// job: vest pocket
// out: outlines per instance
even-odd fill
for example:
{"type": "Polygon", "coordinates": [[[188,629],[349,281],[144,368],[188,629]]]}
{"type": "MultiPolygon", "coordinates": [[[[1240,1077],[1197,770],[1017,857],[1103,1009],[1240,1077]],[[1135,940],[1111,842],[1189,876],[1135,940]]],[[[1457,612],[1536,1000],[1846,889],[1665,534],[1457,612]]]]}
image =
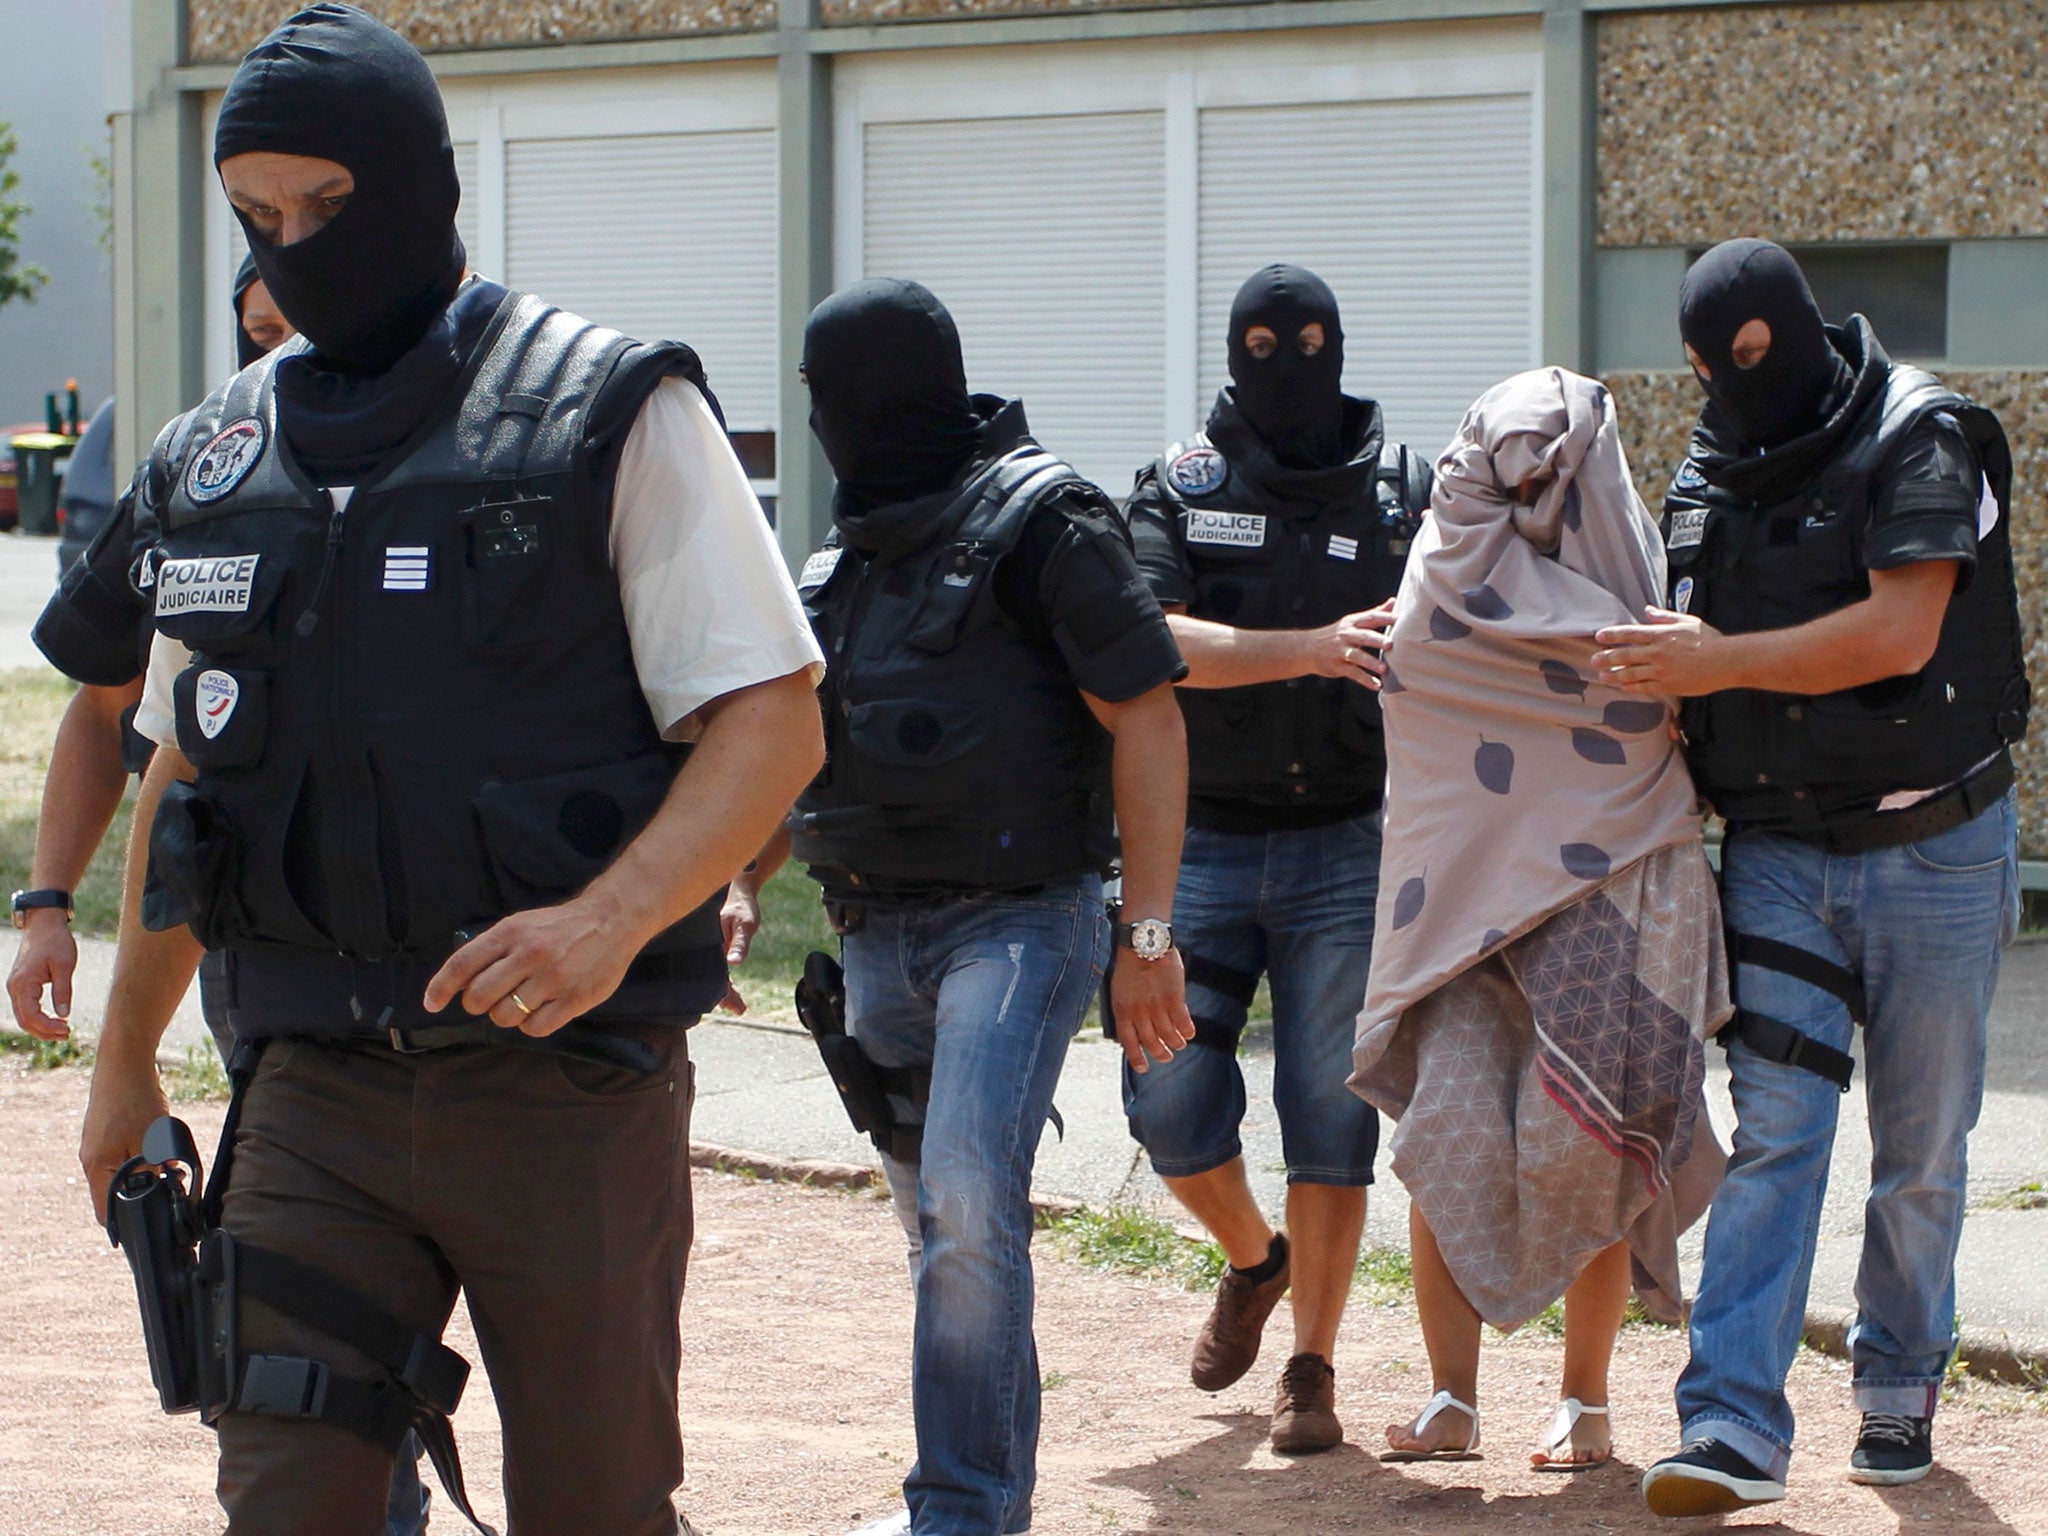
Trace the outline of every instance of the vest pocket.
{"type": "Polygon", "coordinates": [[[678,765],[668,753],[653,753],[596,767],[510,783],[488,782],[473,800],[488,868],[507,912],[555,903],[572,897],[608,866],[622,848],[649,823],[674,781],[678,765]]]}
{"type": "Polygon", "coordinates": [[[179,750],[200,769],[255,767],[262,759],[268,727],[268,672],[227,668],[200,661],[181,672],[173,683],[174,711],[179,750]]]}
{"type": "Polygon", "coordinates": [[[856,797],[863,802],[882,805],[934,805],[967,802],[980,786],[967,780],[958,765],[961,758],[982,747],[992,734],[989,719],[981,709],[950,700],[943,708],[925,700],[879,700],[855,705],[848,714],[847,733],[856,761],[856,797]]]}
{"type": "Polygon", "coordinates": [[[463,550],[461,613],[464,642],[472,652],[485,655],[518,651],[534,644],[545,632],[550,619],[547,602],[552,564],[548,528],[542,515],[548,502],[487,504],[462,513],[458,518],[463,550]]]}
{"type": "Polygon", "coordinates": [[[943,654],[954,650],[994,562],[988,552],[969,546],[960,546],[941,550],[925,583],[923,597],[906,638],[909,644],[926,653],[943,654]]]}
{"type": "Polygon", "coordinates": [[[1941,732],[1943,708],[1937,685],[1923,673],[1908,677],[1887,679],[1855,689],[1791,702],[1779,707],[1800,712],[1815,758],[1843,765],[1845,779],[1855,783],[1869,777],[1873,760],[1920,756],[1931,734],[1941,732]]]}
{"type": "Polygon", "coordinates": [[[144,926],[156,933],[187,925],[206,948],[216,948],[235,935],[236,926],[230,919],[234,896],[236,839],[223,808],[191,783],[180,781],[166,787],[149,834],[149,853],[141,911],[144,926]]]}

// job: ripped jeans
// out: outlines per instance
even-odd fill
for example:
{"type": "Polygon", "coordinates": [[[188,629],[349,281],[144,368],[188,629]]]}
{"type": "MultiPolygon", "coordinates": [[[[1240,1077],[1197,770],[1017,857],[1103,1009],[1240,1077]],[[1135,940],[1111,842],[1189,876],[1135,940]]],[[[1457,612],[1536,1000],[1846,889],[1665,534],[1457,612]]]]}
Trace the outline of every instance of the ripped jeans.
{"type": "Polygon", "coordinates": [[[864,925],[844,938],[848,1028],[875,1062],[890,1067],[929,1067],[932,1079],[915,1200],[923,1252],[917,1266],[912,1378],[918,1461],[903,1484],[915,1536],[998,1536],[1030,1529],[1041,1384],[1033,1335],[1030,1186],[1035,1156],[1068,1048],[1098,991],[1110,944],[1099,879],[1090,876],[1052,884],[1030,895],[987,893],[941,904],[869,909],[864,925]]]}

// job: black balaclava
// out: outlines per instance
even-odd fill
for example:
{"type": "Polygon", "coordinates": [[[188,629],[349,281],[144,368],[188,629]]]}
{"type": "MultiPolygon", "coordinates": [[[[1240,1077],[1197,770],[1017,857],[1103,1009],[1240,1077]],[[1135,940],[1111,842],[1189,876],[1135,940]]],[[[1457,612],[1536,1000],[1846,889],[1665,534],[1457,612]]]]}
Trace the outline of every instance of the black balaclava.
{"type": "Polygon", "coordinates": [[[1680,302],[1680,334],[1712,374],[1700,383],[1745,449],[1773,449],[1822,426],[1828,397],[1848,368],[1826,334],[1824,319],[1796,259],[1781,246],[1757,238],[1724,241],[1703,254],[1685,275],[1680,302]],[[1768,354],[1747,370],[1736,365],[1731,351],[1739,330],[1753,319],[1762,319],[1772,332],[1768,354]]]}
{"type": "Polygon", "coordinates": [[[914,281],[878,277],[853,284],[828,297],[812,312],[804,336],[803,366],[811,398],[810,424],[845,494],[861,505],[880,506],[907,501],[943,489],[974,459],[984,421],[969,399],[959,336],[951,315],[931,292],[914,281]]]}
{"type": "Polygon", "coordinates": [[[323,363],[339,373],[379,375],[418,341],[457,291],[467,259],[453,223],[460,195],[446,118],[437,86],[422,56],[395,31],[347,4],[319,3],[299,11],[245,56],[222,101],[216,134],[215,165],[242,153],[267,151],[329,159],[346,167],[354,176],[355,190],[341,212],[315,234],[287,246],[273,245],[242,219],[257,270],[286,318],[307,338],[323,363]]]}
{"type": "Polygon", "coordinates": [[[260,279],[252,255],[245,255],[235,277],[232,292],[232,308],[234,317],[237,369],[244,368],[266,355],[266,350],[248,335],[242,324],[244,300],[248,291],[260,279]]]}
{"type": "Polygon", "coordinates": [[[1324,468],[1346,460],[1345,403],[1342,393],[1343,337],[1336,298],[1321,278],[1301,267],[1276,263],[1258,271],[1241,286],[1231,308],[1228,360],[1234,398],[1240,413],[1267,444],[1281,464],[1298,469],[1324,468]],[[1247,330],[1262,325],[1273,331],[1278,344],[1269,359],[1255,359],[1244,342],[1247,330]],[[1300,331],[1312,321],[1322,324],[1325,345],[1313,357],[1302,353],[1297,342],[1300,331]]]}

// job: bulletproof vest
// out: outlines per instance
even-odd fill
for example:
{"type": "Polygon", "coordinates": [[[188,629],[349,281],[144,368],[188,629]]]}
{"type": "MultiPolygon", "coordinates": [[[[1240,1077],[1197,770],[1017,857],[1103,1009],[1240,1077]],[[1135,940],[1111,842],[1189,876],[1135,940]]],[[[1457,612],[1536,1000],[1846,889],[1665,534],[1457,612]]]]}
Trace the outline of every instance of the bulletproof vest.
{"type": "MultiPolygon", "coordinates": [[[[616,440],[663,376],[703,377],[687,347],[645,347],[523,295],[506,297],[444,404],[385,468],[343,497],[309,482],[278,433],[274,385],[278,355],[246,369],[200,407],[162,512],[162,540],[147,573],[158,629],[194,653],[175,685],[177,741],[199,775],[166,795],[153,833],[146,919],[156,929],[187,922],[207,948],[227,950],[229,1014],[240,1036],[419,1025],[418,984],[470,933],[509,913],[564,901],[582,889],[654,815],[675,778],[684,750],[665,743],[640,689],[607,542],[616,440]],[[333,1007],[308,1008],[303,987],[237,985],[237,976],[286,977],[295,958],[332,980],[333,1007]]],[[[720,998],[726,982],[714,901],[655,938],[596,1017],[687,1020],[720,998]]]]}
{"type": "Polygon", "coordinates": [[[821,696],[829,748],[826,766],[792,812],[793,850],[827,886],[883,892],[902,887],[1013,889],[1103,869],[1112,855],[1107,742],[1054,647],[1025,633],[998,602],[993,576],[1036,510],[1061,491],[1100,497],[1072,468],[1028,439],[980,467],[932,509],[930,536],[904,552],[865,554],[832,538],[806,562],[798,587],[829,665],[821,696]]]}
{"type": "MultiPolygon", "coordinates": [[[[1384,601],[1398,591],[1409,545],[1429,504],[1431,469],[1405,445],[1385,444],[1376,471],[1357,496],[1330,501],[1289,498],[1258,481],[1203,434],[1173,448],[1148,471],[1177,524],[1194,580],[1191,616],[1253,630],[1317,628],[1384,601]]],[[[1378,695],[1358,684],[1314,675],[1236,688],[1177,690],[1187,727],[1191,796],[1271,806],[1352,805],[1379,801],[1386,769],[1378,695]]]]}
{"type": "Polygon", "coordinates": [[[1847,432],[1839,451],[1795,492],[1764,505],[1710,483],[1690,457],[1678,470],[1663,513],[1673,605],[1730,634],[1784,628],[1808,622],[1868,596],[1870,585],[1863,544],[1874,493],[1913,427],[1937,412],[1953,421],[1968,438],[2000,509],[1996,527],[1978,543],[1975,573],[1949,602],[1935,654],[1921,672],[1817,697],[1736,689],[1686,701],[1681,711],[1688,763],[1705,796],[1731,821],[1800,829],[1861,818],[1887,792],[1943,786],[2023,735],[2030,708],[2009,539],[2011,454],[1996,416],[1921,370],[1892,364],[1887,380],[1847,432]]]}

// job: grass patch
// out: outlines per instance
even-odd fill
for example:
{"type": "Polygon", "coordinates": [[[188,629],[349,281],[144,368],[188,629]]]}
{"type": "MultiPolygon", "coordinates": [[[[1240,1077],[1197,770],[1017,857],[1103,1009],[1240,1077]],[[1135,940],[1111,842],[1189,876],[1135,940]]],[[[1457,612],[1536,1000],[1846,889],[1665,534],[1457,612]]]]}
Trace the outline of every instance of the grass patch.
{"type": "Polygon", "coordinates": [[[161,1068],[160,1075],[167,1098],[173,1103],[206,1102],[222,1102],[229,1098],[233,1085],[211,1039],[185,1048],[181,1061],[161,1068]]]}
{"type": "Polygon", "coordinates": [[[71,1066],[90,1066],[95,1058],[95,1047],[91,1041],[82,1039],[75,1033],[64,1040],[46,1041],[9,1028],[0,1034],[0,1054],[25,1059],[25,1065],[32,1070],[47,1070],[71,1066]]]}
{"type": "MultiPolygon", "coordinates": [[[[15,670],[0,672],[0,891],[29,888],[35,831],[50,751],[59,723],[75,689],[73,684],[47,671],[15,670]]],[[[117,928],[123,863],[133,800],[132,786],[76,894],[76,928],[79,932],[111,937],[117,928]]]]}
{"type": "Polygon", "coordinates": [[[1363,1294],[1364,1299],[1374,1306],[1393,1306],[1412,1301],[1414,1286],[1411,1257],[1406,1249],[1391,1247],[1362,1250],[1355,1270],[1354,1292],[1363,1294]]]}
{"type": "Polygon", "coordinates": [[[2031,1180],[1989,1196],[1976,1207],[1980,1210],[2017,1210],[2022,1211],[2048,1208],[2048,1187],[2042,1180],[2031,1180]]]}
{"type": "Polygon", "coordinates": [[[818,887],[798,864],[786,864],[762,889],[760,899],[762,922],[745,962],[733,970],[733,981],[749,1005],[748,1017],[794,1018],[794,993],[807,953],[819,949],[836,956],[840,945],[825,918],[818,887]]]}
{"type": "Polygon", "coordinates": [[[1133,1205],[1117,1205],[1104,1210],[1086,1209],[1051,1220],[1048,1227],[1063,1254],[1091,1268],[1170,1280],[1189,1290],[1213,1289],[1226,1266],[1223,1252],[1212,1241],[1190,1242],[1152,1211],[1133,1205]]]}

